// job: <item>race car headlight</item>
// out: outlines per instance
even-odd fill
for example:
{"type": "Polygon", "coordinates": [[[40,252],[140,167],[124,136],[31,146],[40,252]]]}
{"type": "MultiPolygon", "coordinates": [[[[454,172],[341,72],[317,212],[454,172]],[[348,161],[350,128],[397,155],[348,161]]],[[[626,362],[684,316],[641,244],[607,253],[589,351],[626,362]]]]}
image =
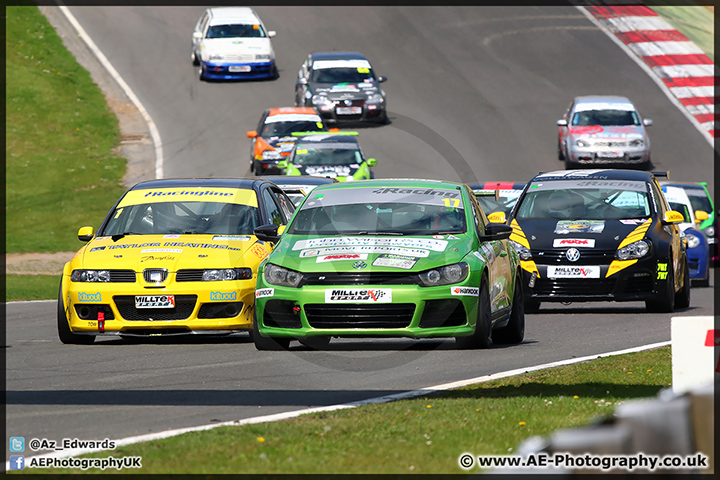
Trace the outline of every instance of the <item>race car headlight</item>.
{"type": "Polygon", "coordinates": [[[293,288],[297,288],[303,277],[302,273],[284,268],[270,263],[268,263],[264,271],[264,278],[266,282],[273,285],[293,287],[293,288]]]}
{"type": "Polygon", "coordinates": [[[256,54],[255,57],[256,60],[269,60],[271,57],[271,55],[269,54],[256,54]]]}
{"type": "Polygon", "coordinates": [[[276,150],[264,150],[261,155],[263,160],[277,160],[281,158],[282,157],[280,152],[276,150]]]}
{"type": "Polygon", "coordinates": [[[211,53],[213,54],[209,54],[208,59],[211,60],[220,60],[224,59],[224,55],[221,53],[211,53]]]}
{"type": "Polygon", "coordinates": [[[590,147],[593,145],[587,140],[579,139],[575,141],[577,147],[590,147]]]}
{"type": "Polygon", "coordinates": [[[453,284],[463,281],[467,278],[469,269],[468,264],[464,262],[458,263],[426,271],[418,274],[423,286],[437,286],[453,284]]]}
{"type": "Polygon", "coordinates": [[[716,232],[715,231],[715,227],[713,226],[709,226],[702,230],[702,232],[709,238],[714,237],[716,232]]]}
{"type": "Polygon", "coordinates": [[[688,248],[695,248],[699,246],[701,242],[700,238],[697,236],[691,233],[686,233],[685,235],[687,239],[688,243],[688,248]]]}
{"type": "Polygon", "coordinates": [[[110,274],[108,270],[74,270],[71,274],[71,282],[110,282],[110,274]]]}
{"type": "Polygon", "coordinates": [[[377,104],[381,104],[385,101],[381,94],[373,94],[367,97],[367,103],[377,104]]]}
{"type": "Polygon", "coordinates": [[[620,260],[638,259],[643,257],[649,254],[651,249],[651,243],[647,240],[642,239],[632,243],[620,248],[616,252],[616,257],[620,260]]]}
{"type": "Polygon", "coordinates": [[[510,242],[515,249],[517,253],[521,260],[529,260],[533,257],[532,256],[530,249],[522,245],[517,242],[510,240],[510,242]]]}
{"type": "Polygon", "coordinates": [[[644,140],[642,139],[633,139],[628,142],[628,145],[631,147],[640,147],[644,146],[644,140]]]}
{"type": "Polygon", "coordinates": [[[202,281],[222,281],[239,280],[252,279],[252,270],[249,268],[236,268],[234,269],[208,269],[203,271],[202,281]]]}
{"type": "Polygon", "coordinates": [[[312,102],[314,106],[327,106],[335,104],[326,97],[327,96],[321,95],[314,95],[312,98],[312,102]]]}

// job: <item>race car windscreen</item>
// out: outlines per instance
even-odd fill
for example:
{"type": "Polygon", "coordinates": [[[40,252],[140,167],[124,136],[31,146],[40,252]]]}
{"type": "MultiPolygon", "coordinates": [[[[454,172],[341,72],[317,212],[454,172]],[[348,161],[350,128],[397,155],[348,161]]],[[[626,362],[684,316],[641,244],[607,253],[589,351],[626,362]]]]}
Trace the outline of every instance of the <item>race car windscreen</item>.
{"type": "Polygon", "coordinates": [[[279,122],[269,123],[264,125],[261,134],[262,137],[282,136],[290,135],[294,132],[319,131],[326,131],[326,129],[322,123],[311,121],[305,121],[301,122],[293,121],[287,122],[279,122]]]}
{"type": "Polygon", "coordinates": [[[150,203],[121,206],[117,208],[102,232],[97,232],[99,236],[162,234],[207,234],[230,235],[252,235],[254,228],[260,224],[258,208],[253,206],[218,202],[178,201],[174,202],[150,203]]]}
{"type": "Polygon", "coordinates": [[[713,211],[713,207],[710,203],[710,201],[705,193],[704,189],[700,188],[697,189],[693,188],[686,188],[685,191],[688,196],[692,206],[693,210],[697,211],[699,210],[704,211],[709,214],[713,211]]]}
{"type": "Polygon", "coordinates": [[[577,112],[573,115],[572,126],[589,126],[593,125],[606,126],[639,126],[641,123],[637,112],[626,110],[589,110],[577,112]]]}
{"type": "Polygon", "coordinates": [[[649,217],[652,213],[646,183],[639,181],[582,179],[577,180],[541,181],[533,184],[520,201],[515,218],[520,219],[604,220],[619,219],[637,219],[649,217]]]}
{"type": "Polygon", "coordinates": [[[360,151],[356,148],[348,148],[347,145],[340,145],[326,144],[321,146],[316,144],[312,145],[303,144],[297,146],[292,162],[293,164],[300,165],[357,165],[363,162],[360,151]]]}
{"type": "Polygon", "coordinates": [[[507,193],[500,192],[498,200],[495,200],[495,196],[476,196],[478,202],[481,206],[486,214],[489,214],[495,212],[502,212],[508,214],[516,202],[521,190],[511,191],[507,193]]]}
{"type": "Polygon", "coordinates": [[[212,39],[217,38],[262,38],[267,36],[262,26],[258,24],[225,24],[223,25],[213,25],[209,27],[206,34],[206,38],[212,39]]]}
{"type": "Polygon", "coordinates": [[[343,83],[360,83],[372,81],[374,77],[371,70],[367,68],[345,67],[341,67],[337,68],[325,68],[313,70],[311,78],[311,82],[316,83],[334,84],[343,83]]]}
{"type": "Polygon", "coordinates": [[[361,234],[376,235],[408,235],[461,234],[467,231],[462,197],[459,191],[429,188],[399,188],[379,187],[330,190],[320,193],[315,191],[310,194],[287,230],[288,234],[357,235],[361,234]]]}

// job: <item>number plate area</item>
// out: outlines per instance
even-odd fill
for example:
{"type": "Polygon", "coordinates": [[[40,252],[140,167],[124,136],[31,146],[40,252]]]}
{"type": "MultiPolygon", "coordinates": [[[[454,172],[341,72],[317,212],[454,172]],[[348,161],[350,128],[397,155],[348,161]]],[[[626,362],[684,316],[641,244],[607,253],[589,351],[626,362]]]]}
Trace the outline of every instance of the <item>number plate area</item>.
{"type": "Polygon", "coordinates": [[[353,106],[351,107],[337,107],[335,112],[339,115],[360,114],[362,113],[362,107],[353,106]]]}
{"type": "Polygon", "coordinates": [[[229,72],[250,72],[251,70],[251,66],[243,65],[241,66],[229,66],[228,69],[229,72]]]}
{"type": "Polygon", "coordinates": [[[175,295],[144,295],[142,296],[135,296],[135,306],[137,309],[150,308],[175,308],[175,295]]]}
{"type": "Polygon", "coordinates": [[[623,152],[612,151],[609,151],[605,152],[597,152],[597,157],[600,158],[610,158],[612,159],[623,158],[624,155],[623,152]]]}

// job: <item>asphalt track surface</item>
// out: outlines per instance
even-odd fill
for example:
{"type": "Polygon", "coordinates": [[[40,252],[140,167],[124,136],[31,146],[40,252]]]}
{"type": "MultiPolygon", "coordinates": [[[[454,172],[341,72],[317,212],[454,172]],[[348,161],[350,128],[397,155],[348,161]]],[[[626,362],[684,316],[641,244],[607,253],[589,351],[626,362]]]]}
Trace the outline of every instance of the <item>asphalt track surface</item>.
{"type": "MultiPolygon", "coordinates": [[[[309,51],[348,50],[366,53],[378,74],[386,76],[390,125],[360,129],[360,140],[367,155],[378,159],[376,178],[404,177],[470,181],[483,180],[526,181],[536,173],[564,167],[556,158],[556,123],[575,94],[624,94],[634,101],[644,116],[655,120],[650,132],[656,169],[671,170],[673,181],[707,180],[713,161],[712,147],[631,59],[574,7],[322,7],[257,7],[268,29],[279,32],[273,41],[281,77],[277,81],[201,83],[190,61],[191,32],[204,7],[71,7],[71,11],[148,110],[163,139],[165,177],[249,175],[249,142],[244,131],[254,129],[263,108],[292,105],[296,72],[309,51]]],[[[713,290],[693,288],[691,307],[671,314],[646,314],[643,303],[544,304],[540,314],[527,315],[526,338],[523,344],[480,351],[455,351],[453,341],[342,339],[318,353],[294,343],[289,352],[257,352],[245,333],[211,340],[199,337],[134,342],[108,338],[89,346],[62,345],[56,337],[56,302],[11,303],[7,307],[7,435],[41,438],[113,439],[305,408],[361,400],[538,364],[613,351],[670,340],[670,317],[713,314],[713,290]]]]}

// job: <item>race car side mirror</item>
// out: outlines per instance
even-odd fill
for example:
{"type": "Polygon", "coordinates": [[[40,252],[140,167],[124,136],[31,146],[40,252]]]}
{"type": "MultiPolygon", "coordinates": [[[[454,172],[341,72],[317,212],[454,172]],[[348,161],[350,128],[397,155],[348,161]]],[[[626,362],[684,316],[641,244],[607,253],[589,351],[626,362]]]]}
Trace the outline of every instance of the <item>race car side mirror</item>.
{"type": "Polygon", "coordinates": [[[708,213],[702,210],[697,210],[693,213],[695,213],[696,222],[699,223],[703,221],[708,219],[709,217],[708,213]]]}
{"type": "Polygon", "coordinates": [[[84,226],[79,229],[78,234],[78,238],[80,241],[87,242],[91,240],[93,238],[94,234],[94,230],[92,226],[84,226]]]}
{"type": "Polygon", "coordinates": [[[498,223],[488,223],[485,227],[485,235],[490,237],[493,240],[501,240],[509,238],[513,231],[512,227],[504,224],[498,223]]]}
{"type": "Polygon", "coordinates": [[[288,161],[286,160],[282,160],[277,163],[277,167],[280,168],[288,168],[288,161]]]}
{"type": "Polygon", "coordinates": [[[193,39],[198,40],[202,39],[203,37],[203,36],[202,32],[196,31],[197,32],[193,32],[193,39]]]}
{"type": "Polygon", "coordinates": [[[299,77],[297,83],[301,85],[307,85],[308,83],[307,79],[304,77],[299,77]]]}
{"type": "Polygon", "coordinates": [[[255,131],[247,131],[247,137],[250,138],[256,138],[257,136],[257,132],[255,131]]]}
{"type": "Polygon", "coordinates": [[[377,164],[377,160],[374,158],[371,158],[367,159],[367,165],[370,166],[375,166],[377,164]]]}
{"type": "Polygon", "coordinates": [[[556,124],[559,126],[566,127],[568,124],[566,119],[560,119],[556,121],[556,124]]]}
{"type": "Polygon", "coordinates": [[[496,212],[493,212],[487,216],[488,220],[492,223],[498,223],[502,224],[506,223],[506,217],[504,212],[500,211],[496,212]]]}
{"type": "Polygon", "coordinates": [[[278,226],[273,224],[267,224],[258,227],[254,229],[254,234],[259,240],[273,243],[279,241],[280,235],[278,232],[278,226]]]}
{"type": "Polygon", "coordinates": [[[276,31],[268,31],[268,37],[272,37],[276,36],[276,31]]]}
{"type": "Polygon", "coordinates": [[[646,126],[652,126],[653,122],[652,119],[645,118],[644,120],[643,118],[643,125],[646,126]]]}
{"type": "Polygon", "coordinates": [[[676,211],[670,210],[665,213],[664,218],[662,224],[671,224],[680,223],[684,222],[684,216],[680,213],[676,211]]]}
{"type": "Polygon", "coordinates": [[[382,83],[388,80],[386,76],[378,76],[377,79],[378,83],[382,83]]]}

